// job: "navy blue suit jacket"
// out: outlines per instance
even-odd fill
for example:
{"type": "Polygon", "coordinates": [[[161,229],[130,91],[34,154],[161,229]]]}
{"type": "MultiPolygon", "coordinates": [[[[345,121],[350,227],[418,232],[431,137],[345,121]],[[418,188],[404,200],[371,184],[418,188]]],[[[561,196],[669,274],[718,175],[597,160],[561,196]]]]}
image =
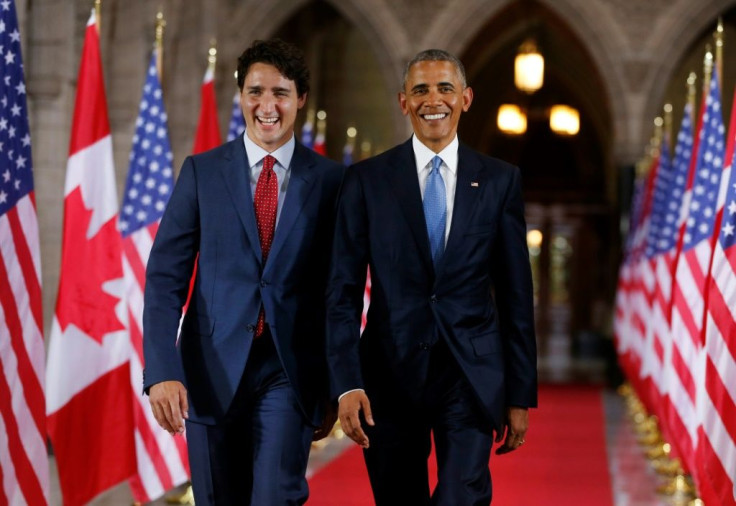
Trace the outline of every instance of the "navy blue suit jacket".
{"type": "Polygon", "coordinates": [[[429,350],[438,339],[443,339],[474,390],[486,415],[497,430],[502,427],[505,406],[534,407],[537,401],[536,351],[533,312],[533,297],[519,169],[504,162],[480,154],[459,144],[457,183],[451,227],[445,250],[435,273],[432,260],[411,140],[382,154],[352,166],[346,174],[339,201],[328,300],[328,359],[333,397],[353,388],[365,388],[369,396],[400,390],[410,399],[418,399],[422,392],[429,363],[429,350]],[[358,336],[366,267],[369,264],[372,284],[367,324],[362,339],[358,336]]]}
{"type": "Polygon", "coordinates": [[[342,167],[297,143],[291,164],[290,179],[267,263],[263,264],[249,178],[249,165],[242,137],[212,150],[186,159],[157,233],[147,266],[144,315],[145,388],[166,380],[182,381],[189,393],[191,421],[210,424],[220,419],[228,410],[246,365],[261,304],[281,361],[307,419],[316,424],[320,421],[322,401],[328,398],[324,347],[325,335],[325,295],[337,195],[344,171],[342,167]],[[177,335],[182,307],[185,302],[195,259],[198,266],[190,304],[181,327],[181,335],[177,346],[177,335]]]}

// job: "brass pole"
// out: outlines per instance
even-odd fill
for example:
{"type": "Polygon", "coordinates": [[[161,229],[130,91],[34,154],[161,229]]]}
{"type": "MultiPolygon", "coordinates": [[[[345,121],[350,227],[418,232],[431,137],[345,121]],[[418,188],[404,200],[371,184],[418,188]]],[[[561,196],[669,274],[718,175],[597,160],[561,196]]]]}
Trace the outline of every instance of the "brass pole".
{"type": "Polygon", "coordinates": [[[101,0],[95,0],[94,5],[95,14],[96,20],[96,27],[98,35],[99,37],[101,34],[101,0]]]}
{"type": "Polygon", "coordinates": [[[672,149],[672,116],[673,108],[672,104],[668,103],[664,105],[664,135],[667,141],[669,149],[672,149]]]}
{"type": "Polygon", "coordinates": [[[212,38],[210,42],[210,48],[208,52],[208,70],[212,72],[214,77],[215,68],[217,56],[216,39],[212,38]]]}
{"type": "Polygon", "coordinates": [[[715,40],[715,67],[717,70],[719,82],[719,87],[722,87],[723,61],[724,32],[722,17],[719,17],[717,26],[716,30],[713,35],[715,40]]]}
{"type": "Polygon", "coordinates": [[[159,76],[159,80],[163,82],[163,75],[162,71],[163,67],[163,35],[166,24],[161,10],[160,9],[156,16],[155,35],[156,64],[159,76]]]}
{"type": "Polygon", "coordinates": [[[714,63],[712,50],[710,44],[706,44],[706,53],[704,59],[704,75],[703,90],[704,96],[708,96],[713,67],[714,63]]]}
{"type": "Polygon", "coordinates": [[[688,77],[687,82],[687,100],[690,106],[691,124],[694,122],[696,107],[697,106],[696,101],[697,88],[696,85],[697,76],[695,72],[691,72],[688,77]]]}

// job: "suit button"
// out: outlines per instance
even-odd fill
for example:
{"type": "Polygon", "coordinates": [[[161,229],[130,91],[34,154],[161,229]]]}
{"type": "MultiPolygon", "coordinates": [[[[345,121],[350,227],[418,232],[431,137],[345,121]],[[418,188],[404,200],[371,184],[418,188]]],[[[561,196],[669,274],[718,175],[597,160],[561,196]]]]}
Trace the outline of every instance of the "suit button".
{"type": "Polygon", "coordinates": [[[254,332],[256,326],[249,324],[246,328],[248,332],[254,332]]]}
{"type": "Polygon", "coordinates": [[[432,303],[436,303],[438,300],[437,296],[433,294],[430,298],[430,302],[432,303]]]}
{"type": "Polygon", "coordinates": [[[430,347],[429,343],[425,342],[421,342],[419,345],[420,349],[425,350],[425,351],[430,349],[430,347]]]}
{"type": "Polygon", "coordinates": [[[260,282],[260,286],[263,287],[267,286],[268,283],[264,280],[261,280],[260,282]]]}

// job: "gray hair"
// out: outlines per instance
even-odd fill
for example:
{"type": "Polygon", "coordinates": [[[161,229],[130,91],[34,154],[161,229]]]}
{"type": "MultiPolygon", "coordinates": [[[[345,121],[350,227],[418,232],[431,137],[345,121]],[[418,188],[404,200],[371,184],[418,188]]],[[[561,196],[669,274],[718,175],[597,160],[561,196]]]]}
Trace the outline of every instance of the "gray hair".
{"type": "Polygon", "coordinates": [[[462,63],[458,58],[444,50],[438,49],[429,49],[420,52],[409,61],[405,67],[403,75],[402,85],[402,89],[405,89],[410,68],[415,64],[424,61],[447,61],[452,63],[455,67],[462,84],[463,88],[467,88],[467,82],[464,65],[462,63]]]}

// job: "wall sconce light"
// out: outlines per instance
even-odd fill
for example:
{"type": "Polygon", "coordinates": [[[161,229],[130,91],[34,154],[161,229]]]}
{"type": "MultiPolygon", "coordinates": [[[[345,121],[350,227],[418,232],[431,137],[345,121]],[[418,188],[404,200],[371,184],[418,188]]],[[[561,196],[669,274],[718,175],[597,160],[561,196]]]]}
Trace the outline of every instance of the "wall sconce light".
{"type": "Polygon", "coordinates": [[[560,135],[574,136],[579,132],[580,126],[580,119],[578,110],[572,107],[564,105],[553,105],[550,111],[550,117],[549,124],[552,131],[560,135]]]}
{"type": "Polygon", "coordinates": [[[543,84],[544,72],[544,59],[533,39],[527,39],[519,48],[518,52],[515,59],[514,72],[514,79],[516,87],[520,90],[529,94],[533,93],[541,88],[543,84]]]}
{"type": "Polygon", "coordinates": [[[499,129],[504,133],[514,135],[520,135],[526,132],[527,126],[527,118],[525,113],[517,105],[509,104],[502,104],[499,108],[497,116],[497,124],[499,129]]]}

